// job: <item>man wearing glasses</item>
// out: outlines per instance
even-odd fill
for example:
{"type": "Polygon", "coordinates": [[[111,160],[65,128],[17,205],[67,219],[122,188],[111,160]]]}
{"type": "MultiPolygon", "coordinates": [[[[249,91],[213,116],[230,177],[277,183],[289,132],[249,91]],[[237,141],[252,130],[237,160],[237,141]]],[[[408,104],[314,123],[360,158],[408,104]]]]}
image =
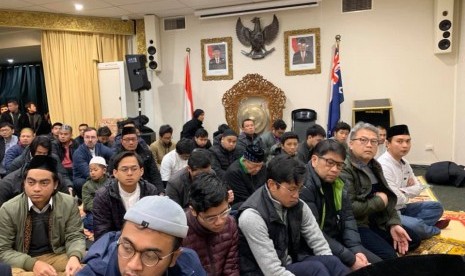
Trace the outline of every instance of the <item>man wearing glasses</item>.
{"type": "Polygon", "coordinates": [[[151,276],[176,275],[207,276],[195,251],[187,248],[181,248],[182,240],[186,237],[188,230],[186,216],[182,208],[176,203],[167,197],[159,196],[147,196],[138,201],[135,205],[128,209],[124,217],[125,222],[121,232],[110,232],[106,234],[93,244],[83,261],[87,265],[76,275],[87,276],[111,276],[128,275],[151,276]]]}
{"type": "Polygon", "coordinates": [[[355,219],[353,213],[350,200],[344,187],[344,183],[339,177],[341,171],[344,167],[344,161],[346,157],[346,151],[344,146],[340,143],[331,139],[319,142],[315,147],[310,161],[306,166],[309,172],[309,177],[307,177],[304,188],[301,193],[301,199],[307,203],[320,226],[330,247],[332,252],[347,266],[354,270],[382,260],[379,257],[369,251],[362,246],[355,219]]]}
{"type": "Polygon", "coordinates": [[[121,230],[124,222],[123,218],[126,211],[142,198],[151,195],[158,195],[159,193],[156,187],[141,178],[144,173],[143,161],[137,153],[129,151],[125,151],[116,155],[113,160],[114,164],[113,173],[114,179],[96,192],[93,203],[94,235],[95,241],[104,234],[110,231],[117,231],[121,230]]]}
{"type": "Polygon", "coordinates": [[[219,276],[224,275],[235,276],[239,276],[238,247],[238,229],[234,218],[229,215],[231,211],[228,201],[228,192],[225,184],[215,175],[203,173],[196,177],[191,187],[189,210],[186,212],[189,230],[186,238],[183,242],[183,246],[190,248],[196,251],[200,259],[202,264],[209,276],[219,276]]]}
{"type": "Polygon", "coordinates": [[[418,247],[420,243],[419,237],[411,230],[401,225],[401,221],[395,208],[397,201],[395,194],[389,187],[387,182],[383,175],[381,166],[374,158],[377,151],[379,141],[378,130],[375,126],[362,122],[358,122],[354,127],[349,135],[350,159],[346,161],[346,166],[341,174],[341,177],[347,186],[349,197],[352,203],[353,212],[357,222],[358,228],[363,246],[384,260],[389,259],[396,258],[398,253],[403,254],[418,247]]]}
{"type": "Polygon", "coordinates": [[[302,188],[306,175],[306,170],[304,164],[286,155],[281,155],[272,159],[267,167],[267,182],[252,194],[242,205],[239,209],[239,243],[241,275],[274,275],[278,276],[307,275],[329,276],[346,275],[349,271],[338,258],[332,255],[330,248],[323,235],[309,207],[303,202],[299,200],[299,192],[302,188]]]}
{"type": "MultiPolygon", "coordinates": [[[[120,153],[124,151],[129,151],[134,152],[138,154],[142,160],[143,164],[142,166],[144,170],[143,178],[156,187],[159,193],[164,193],[164,187],[161,176],[152,153],[147,147],[140,144],[139,141],[138,131],[137,128],[129,126],[131,127],[123,127],[121,134],[121,143],[115,146],[115,152],[116,154],[120,153]]],[[[108,171],[111,172],[114,168],[114,157],[109,161],[108,171]]]]}

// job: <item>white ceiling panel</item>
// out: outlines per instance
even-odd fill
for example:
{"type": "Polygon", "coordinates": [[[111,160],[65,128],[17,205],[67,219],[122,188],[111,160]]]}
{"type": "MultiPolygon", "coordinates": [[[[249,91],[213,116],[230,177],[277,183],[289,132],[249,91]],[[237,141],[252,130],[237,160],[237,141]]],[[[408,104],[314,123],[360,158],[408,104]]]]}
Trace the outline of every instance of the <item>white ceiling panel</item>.
{"type": "Polygon", "coordinates": [[[150,2],[142,4],[138,4],[122,5],[119,7],[134,13],[151,14],[151,13],[155,14],[164,10],[179,9],[185,8],[187,7],[183,4],[177,1],[171,0],[161,0],[163,1],[150,2]]]}

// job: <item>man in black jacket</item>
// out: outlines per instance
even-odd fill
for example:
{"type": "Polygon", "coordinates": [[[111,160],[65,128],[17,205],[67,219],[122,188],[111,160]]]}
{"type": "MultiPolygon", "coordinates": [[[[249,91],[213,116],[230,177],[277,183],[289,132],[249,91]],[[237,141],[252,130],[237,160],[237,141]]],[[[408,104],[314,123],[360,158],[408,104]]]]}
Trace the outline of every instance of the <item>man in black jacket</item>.
{"type": "MultiPolygon", "coordinates": [[[[116,154],[125,151],[129,151],[137,153],[141,157],[143,164],[144,171],[143,178],[152,184],[156,186],[159,193],[164,193],[164,187],[162,182],[160,173],[157,167],[151,151],[146,148],[141,146],[138,141],[137,129],[134,127],[124,127],[122,131],[121,140],[121,144],[116,147],[116,154]]],[[[115,163],[114,159],[116,155],[109,161],[108,171],[112,172],[115,167],[115,163]]]]}
{"type": "Polygon", "coordinates": [[[264,162],[265,154],[263,149],[257,145],[249,145],[244,152],[242,157],[230,165],[225,174],[224,179],[225,183],[231,188],[234,193],[234,199],[232,209],[237,210],[244,201],[257,189],[266,182],[266,166],[264,166],[264,162]]]}
{"type": "Polygon", "coordinates": [[[105,233],[112,231],[121,231],[124,221],[124,215],[128,209],[134,205],[139,199],[149,195],[158,195],[159,193],[156,187],[141,179],[145,171],[143,166],[143,162],[140,156],[136,153],[132,151],[124,151],[114,156],[113,161],[114,167],[112,171],[115,178],[110,182],[96,192],[94,199],[93,209],[94,223],[94,236],[96,240],[105,233]]]}
{"type": "Polygon", "coordinates": [[[237,139],[237,134],[231,129],[226,129],[222,135],[219,145],[214,145],[209,149],[212,153],[212,167],[216,174],[222,179],[223,179],[226,171],[231,164],[240,157],[242,153],[238,151],[236,147],[237,139]]]}
{"type": "Polygon", "coordinates": [[[202,126],[205,115],[205,112],[201,109],[196,109],[193,114],[193,118],[189,121],[184,124],[181,132],[180,137],[181,138],[193,139],[197,130],[204,127],[202,126]]]}
{"type": "Polygon", "coordinates": [[[342,262],[353,270],[355,270],[370,264],[381,261],[380,258],[362,246],[356,223],[353,214],[350,200],[344,187],[344,183],[339,177],[341,171],[344,166],[344,162],[346,155],[346,150],[342,144],[331,139],[319,142],[314,149],[310,162],[306,165],[309,175],[304,183],[305,189],[302,190],[300,198],[307,203],[320,226],[329,245],[333,254],[340,258],[342,262]]]}
{"type": "Polygon", "coordinates": [[[171,199],[179,204],[183,208],[187,208],[189,205],[189,194],[191,185],[194,179],[198,174],[203,173],[207,173],[212,172],[211,163],[211,154],[208,150],[202,149],[195,149],[190,156],[187,163],[187,167],[173,174],[167,183],[166,190],[166,195],[171,199]]]}

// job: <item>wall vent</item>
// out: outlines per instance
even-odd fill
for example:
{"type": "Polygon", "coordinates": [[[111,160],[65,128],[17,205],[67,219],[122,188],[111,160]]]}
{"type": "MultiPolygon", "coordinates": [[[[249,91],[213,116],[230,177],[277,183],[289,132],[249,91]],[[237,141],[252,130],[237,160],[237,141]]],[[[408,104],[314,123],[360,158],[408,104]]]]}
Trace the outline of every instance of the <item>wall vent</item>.
{"type": "Polygon", "coordinates": [[[175,18],[170,18],[164,19],[164,30],[167,31],[175,30],[186,29],[185,18],[186,17],[177,17],[175,18]]]}
{"type": "Polygon", "coordinates": [[[342,0],[342,12],[344,13],[348,12],[363,11],[368,10],[372,10],[372,0],[342,0]]]}

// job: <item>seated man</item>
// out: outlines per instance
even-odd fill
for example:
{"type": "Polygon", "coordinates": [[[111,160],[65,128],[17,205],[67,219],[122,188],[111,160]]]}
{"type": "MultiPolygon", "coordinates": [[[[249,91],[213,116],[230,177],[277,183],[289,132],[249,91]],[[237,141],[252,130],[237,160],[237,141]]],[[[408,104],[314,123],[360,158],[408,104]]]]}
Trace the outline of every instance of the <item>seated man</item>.
{"type": "Polygon", "coordinates": [[[11,163],[11,168],[15,170],[0,180],[0,206],[7,201],[23,192],[22,183],[18,180],[23,178],[24,172],[32,158],[35,156],[44,155],[52,156],[57,162],[57,176],[59,181],[57,190],[61,192],[72,194],[72,186],[73,184],[66,174],[66,171],[61,164],[58,157],[54,154],[52,154],[52,144],[50,136],[41,135],[35,137],[30,146],[23,151],[24,152],[11,163]]]}
{"type": "Polygon", "coordinates": [[[99,142],[104,145],[110,148],[114,147],[113,146],[113,142],[111,137],[112,133],[109,127],[107,126],[102,126],[97,129],[97,137],[99,142]]]}
{"type": "Polygon", "coordinates": [[[270,155],[268,157],[267,163],[271,161],[270,160],[279,155],[287,155],[292,157],[298,160],[297,153],[297,148],[299,143],[299,139],[298,135],[294,132],[285,132],[281,137],[281,143],[273,146],[270,151],[270,155]]]}
{"type": "Polygon", "coordinates": [[[259,141],[258,143],[265,153],[265,161],[269,154],[271,147],[275,145],[280,143],[280,138],[284,133],[287,127],[286,123],[281,119],[276,119],[273,123],[270,131],[268,131],[264,133],[259,136],[259,141]]]}
{"type": "Polygon", "coordinates": [[[190,248],[196,251],[207,274],[212,276],[233,275],[239,276],[238,245],[238,231],[235,219],[229,215],[231,210],[228,201],[228,192],[226,186],[217,176],[208,173],[204,173],[197,176],[191,188],[190,197],[190,209],[186,212],[189,229],[187,236],[183,242],[183,246],[190,248]]]}
{"type": "Polygon", "coordinates": [[[349,271],[338,258],[332,255],[330,248],[316,222],[309,207],[299,199],[299,192],[302,188],[306,175],[306,170],[304,164],[286,155],[282,155],[272,159],[267,168],[267,182],[252,194],[242,205],[239,209],[239,216],[238,223],[240,230],[239,243],[241,275],[264,275],[271,276],[312,275],[327,276],[346,275],[349,271]]]}
{"type": "Polygon", "coordinates": [[[341,121],[337,123],[335,128],[333,131],[333,137],[330,138],[333,139],[343,144],[346,148],[347,151],[348,149],[347,139],[351,130],[351,126],[348,124],[344,122],[341,121]]]}
{"type": "Polygon", "coordinates": [[[258,145],[249,145],[244,152],[242,157],[231,164],[227,170],[224,177],[225,182],[232,190],[234,194],[233,209],[237,210],[244,201],[257,189],[263,185],[266,181],[266,166],[264,166],[264,151],[258,145]]]}
{"type": "Polygon", "coordinates": [[[3,160],[3,165],[7,172],[7,173],[11,173],[10,166],[14,159],[21,155],[25,148],[29,146],[32,142],[35,136],[35,135],[32,129],[28,128],[23,128],[20,132],[19,139],[19,143],[13,146],[6,151],[5,156],[3,160]]]}
{"type": "MultiPolygon", "coordinates": [[[[155,186],[160,193],[164,193],[164,187],[162,181],[161,176],[155,161],[151,152],[147,147],[142,146],[139,142],[138,130],[134,127],[124,127],[121,132],[121,139],[119,145],[116,145],[114,148],[116,154],[120,153],[124,151],[129,151],[137,153],[142,160],[144,172],[143,177],[147,181],[155,186]]],[[[108,170],[109,172],[113,171],[114,167],[114,163],[113,158],[117,155],[114,155],[108,164],[108,170]]]]}
{"type": "Polygon", "coordinates": [[[104,234],[111,231],[118,231],[122,228],[124,215],[128,209],[136,203],[139,199],[149,195],[155,195],[159,194],[156,187],[141,178],[144,172],[143,161],[137,153],[128,151],[124,151],[116,155],[113,160],[114,167],[112,172],[114,177],[110,182],[96,192],[93,203],[94,236],[96,240],[104,234]]]}
{"type": "Polygon", "coordinates": [[[237,139],[237,135],[232,129],[228,129],[223,132],[220,140],[220,144],[212,146],[209,150],[212,152],[212,168],[218,176],[223,180],[225,173],[228,168],[235,160],[239,159],[242,154],[242,151],[240,154],[236,147],[237,139]]]}
{"type": "Polygon", "coordinates": [[[161,178],[165,186],[167,182],[173,174],[187,166],[187,161],[190,155],[195,148],[195,144],[193,140],[189,139],[183,138],[176,145],[176,149],[172,151],[165,155],[161,163],[160,170],[161,178]]]}
{"type": "Polygon", "coordinates": [[[300,160],[301,161],[305,163],[309,162],[312,156],[312,153],[313,149],[318,143],[326,138],[326,132],[323,127],[317,124],[314,125],[309,127],[306,131],[306,140],[301,142],[298,147],[297,150],[297,155],[300,160]]]}
{"type": "Polygon", "coordinates": [[[83,132],[83,142],[74,152],[72,157],[73,159],[72,165],[73,169],[73,176],[74,190],[76,194],[79,198],[82,198],[82,187],[87,180],[89,176],[89,163],[92,158],[96,156],[100,156],[104,158],[108,162],[111,158],[113,154],[113,150],[109,148],[98,142],[97,137],[97,130],[92,127],[88,127],[83,132]]]}
{"type": "Polygon", "coordinates": [[[208,138],[208,131],[203,128],[199,128],[195,133],[195,135],[193,139],[195,143],[195,148],[209,149],[212,145],[209,139],[208,138]]]}
{"type": "Polygon", "coordinates": [[[259,142],[258,138],[258,134],[255,133],[255,124],[253,119],[248,118],[243,120],[241,126],[241,130],[242,130],[238,137],[237,142],[237,149],[239,152],[239,154],[242,154],[245,149],[248,145],[255,144],[259,142]]]}
{"type": "Polygon", "coordinates": [[[85,237],[83,233],[82,223],[76,202],[73,197],[57,191],[58,184],[57,171],[57,161],[51,157],[38,155],[33,158],[26,169],[24,180],[24,192],[4,204],[0,210],[0,259],[13,267],[13,273],[21,275],[32,275],[32,274],[20,274],[25,271],[33,272],[33,275],[55,275],[59,272],[64,272],[68,275],[74,275],[81,267],[80,261],[85,253],[85,237]]]}
{"type": "Polygon", "coordinates": [[[175,149],[176,143],[177,142],[172,141],[173,128],[169,125],[161,125],[159,131],[159,137],[156,141],[151,144],[150,145],[150,149],[157,163],[157,166],[160,167],[163,158],[166,154],[175,149]]]}
{"type": "Polygon", "coordinates": [[[348,160],[346,157],[346,166],[342,172],[341,177],[347,186],[349,197],[352,203],[353,212],[357,222],[358,228],[363,246],[384,260],[389,259],[396,258],[398,253],[403,254],[418,247],[420,243],[419,237],[411,230],[401,225],[401,221],[395,208],[396,204],[396,196],[389,187],[383,175],[381,166],[374,158],[376,153],[379,140],[378,133],[378,129],[369,123],[360,122],[355,125],[350,134],[350,155],[348,160]]]}
{"type": "Polygon", "coordinates": [[[93,244],[83,261],[87,265],[76,275],[83,276],[103,276],[130,275],[151,276],[176,275],[207,276],[195,251],[187,248],[181,248],[182,239],[186,237],[188,230],[186,215],[180,206],[167,197],[159,196],[147,196],[138,201],[133,207],[129,208],[124,217],[125,222],[120,232],[110,232],[106,234],[93,244]]]}
{"type": "Polygon", "coordinates": [[[381,261],[379,257],[369,251],[362,246],[355,219],[353,213],[350,200],[344,187],[344,183],[339,177],[340,173],[344,166],[344,161],[346,157],[346,152],[343,145],[331,139],[322,141],[316,145],[313,151],[311,162],[306,165],[309,175],[305,182],[305,186],[300,195],[301,199],[307,203],[320,226],[329,245],[333,254],[337,256],[345,265],[355,270],[373,263],[381,261]]]}
{"type": "Polygon", "coordinates": [[[166,195],[171,199],[179,204],[183,208],[187,208],[189,205],[189,195],[192,183],[197,175],[201,173],[208,173],[212,172],[211,165],[211,159],[209,150],[199,149],[195,149],[192,153],[187,162],[187,166],[174,174],[167,183],[166,191],[166,195]]]}
{"type": "Polygon", "coordinates": [[[388,150],[378,158],[378,162],[381,164],[385,178],[391,189],[397,196],[397,201],[396,208],[400,213],[401,224],[413,230],[422,239],[427,239],[435,235],[440,234],[442,228],[446,228],[450,220],[439,221],[443,213],[443,208],[441,203],[434,201],[429,201],[409,203],[409,199],[418,196],[425,187],[416,178],[408,161],[403,158],[410,152],[411,144],[411,138],[407,125],[396,125],[388,128],[386,144],[388,150]]]}
{"type": "Polygon", "coordinates": [[[381,155],[385,153],[387,149],[386,146],[386,139],[387,131],[385,127],[380,125],[377,126],[379,133],[379,140],[377,154],[375,155],[375,159],[378,159],[381,155]]]}

